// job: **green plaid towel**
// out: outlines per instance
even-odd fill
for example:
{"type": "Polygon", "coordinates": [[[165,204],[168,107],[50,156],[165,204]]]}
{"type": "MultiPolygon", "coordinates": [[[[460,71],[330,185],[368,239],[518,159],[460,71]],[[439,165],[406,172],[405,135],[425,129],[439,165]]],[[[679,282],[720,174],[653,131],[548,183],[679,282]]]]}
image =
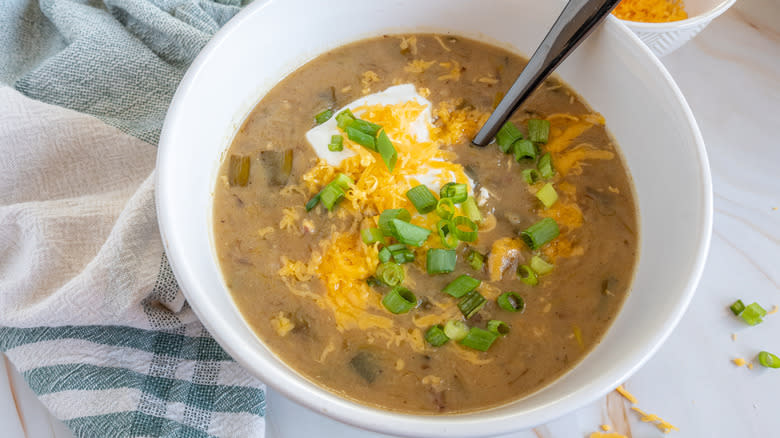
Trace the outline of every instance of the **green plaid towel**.
{"type": "Polygon", "coordinates": [[[0,9],[0,85],[0,133],[0,347],[53,414],[65,422],[78,437],[180,436],[264,436],[265,387],[232,360],[203,328],[181,294],[163,252],[156,221],[153,193],[155,146],[167,106],[185,69],[213,34],[239,10],[241,1],[177,0],[4,0],[0,9]]]}

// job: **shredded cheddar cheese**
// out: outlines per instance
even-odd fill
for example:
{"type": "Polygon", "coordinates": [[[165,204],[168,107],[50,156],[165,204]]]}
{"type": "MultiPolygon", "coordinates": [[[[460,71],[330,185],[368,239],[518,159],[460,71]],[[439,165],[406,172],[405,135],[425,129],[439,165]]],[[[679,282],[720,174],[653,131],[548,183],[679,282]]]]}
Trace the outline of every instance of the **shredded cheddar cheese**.
{"type": "Polygon", "coordinates": [[[607,432],[611,430],[611,426],[607,424],[603,424],[600,426],[603,431],[607,432]]]}
{"type": "Polygon", "coordinates": [[[449,69],[449,73],[439,76],[437,79],[441,81],[445,81],[449,80],[458,81],[460,78],[461,72],[461,68],[460,64],[456,61],[453,60],[448,62],[440,62],[439,65],[444,68],[449,69]]]}
{"type": "Polygon", "coordinates": [[[335,347],[332,341],[329,341],[328,345],[324,348],[322,352],[318,361],[318,362],[323,363],[326,359],[329,354],[333,351],[335,351],[335,347]]]}
{"type": "Polygon", "coordinates": [[[611,432],[594,432],[589,435],[589,438],[627,438],[627,436],[622,434],[611,432]]]}
{"type": "Polygon", "coordinates": [[[767,315],[771,315],[777,313],[778,311],[778,306],[776,305],[775,304],[771,310],[767,312],[767,315]]]}
{"type": "Polygon", "coordinates": [[[443,41],[439,35],[435,35],[434,37],[435,39],[445,51],[451,51],[451,50],[443,41]]]}
{"type": "Polygon", "coordinates": [[[272,326],[279,336],[283,337],[287,335],[289,332],[295,328],[295,324],[288,319],[284,314],[284,312],[280,312],[272,318],[271,318],[270,322],[272,326]]]}
{"type": "Polygon", "coordinates": [[[258,233],[259,237],[264,239],[267,235],[272,233],[275,231],[274,227],[268,226],[258,230],[258,233]]]}
{"type": "Polygon", "coordinates": [[[629,21],[648,22],[667,22],[683,20],[689,17],[684,8],[683,0],[622,0],[612,13],[618,18],[629,21]]]}
{"type": "Polygon", "coordinates": [[[655,426],[664,433],[668,433],[673,430],[678,431],[680,430],[671,424],[662,419],[654,414],[648,414],[633,405],[632,407],[630,408],[641,415],[640,420],[643,422],[649,422],[654,423],[655,426]]]}
{"type": "Polygon", "coordinates": [[[300,213],[298,208],[294,207],[288,208],[283,208],[283,217],[278,225],[280,229],[295,233],[300,233],[300,230],[297,226],[297,222],[300,218],[300,213]]]}
{"type": "Polygon", "coordinates": [[[746,363],[745,359],[741,358],[735,358],[731,360],[737,367],[741,367],[745,365],[746,363]]]}
{"type": "Polygon", "coordinates": [[[402,53],[408,51],[411,55],[416,56],[418,52],[417,45],[417,39],[414,35],[410,37],[401,37],[400,48],[402,53]]]}
{"type": "Polygon", "coordinates": [[[404,69],[406,72],[419,74],[424,72],[434,64],[437,62],[435,61],[425,61],[421,59],[416,59],[411,61],[406,65],[404,69]]]}
{"type": "Polygon", "coordinates": [[[371,93],[371,84],[379,81],[380,79],[378,75],[374,71],[368,70],[362,74],[361,80],[362,88],[361,92],[365,95],[371,93]]]}
{"type": "Polygon", "coordinates": [[[616,391],[633,404],[639,403],[638,402],[638,401],[635,396],[634,396],[621,385],[616,388],[616,391]]]}

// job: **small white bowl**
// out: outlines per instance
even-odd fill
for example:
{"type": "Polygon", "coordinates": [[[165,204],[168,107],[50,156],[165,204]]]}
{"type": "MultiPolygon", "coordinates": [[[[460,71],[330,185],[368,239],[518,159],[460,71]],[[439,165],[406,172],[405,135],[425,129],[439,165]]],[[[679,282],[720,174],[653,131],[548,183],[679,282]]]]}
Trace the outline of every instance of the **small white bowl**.
{"type": "Polygon", "coordinates": [[[612,390],[630,376],[660,347],[683,315],[699,282],[709,245],[712,222],[711,180],[704,144],[689,107],[667,71],[638,38],[615,20],[608,20],[559,67],[557,73],[597,111],[601,112],[621,149],[635,184],[641,228],[641,245],[637,271],[630,295],[601,343],[575,368],[535,394],[490,410],[456,415],[410,415],[364,406],[323,389],[287,366],[257,337],[242,318],[225,285],[216,259],[212,237],[212,192],[220,159],[245,117],[269,89],[302,64],[325,51],[367,37],[406,32],[438,32],[458,34],[501,45],[523,54],[532,53],[560,12],[565,2],[529,0],[395,0],[391,2],[342,0],[273,0],[251,4],[217,33],[188,70],[173,99],[165,121],[158,152],[156,198],[160,228],[168,258],[189,304],[212,335],[244,368],[287,397],[322,414],[359,427],[396,435],[458,438],[499,435],[545,423],[586,404],[612,390]]]}
{"type": "Polygon", "coordinates": [[[660,57],[675,51],[699,33],[714,19],[722,14],[736,2],[736,0],[686,0],[684,4],[689,18],[679,21],[659,23],[649,23],[630,21],[614,18],[624,24],[636,34],[650,49],[655,55],[660,57]]]}

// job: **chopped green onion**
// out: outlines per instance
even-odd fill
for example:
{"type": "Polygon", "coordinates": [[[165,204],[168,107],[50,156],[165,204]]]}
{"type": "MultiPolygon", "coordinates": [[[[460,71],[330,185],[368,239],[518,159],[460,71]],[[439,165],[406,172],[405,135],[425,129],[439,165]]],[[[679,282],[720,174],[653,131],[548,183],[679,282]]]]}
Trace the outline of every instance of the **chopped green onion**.
{"type": "Polygon", "coordinates": [[[426,333],[425,336],[426,341],[436,348],[447,343],[450,339],[445,333],[441,325],[435,325],[430,327],[426,333]]]}
{"type": "Polygon", "coordinates": [[[477,313],[486,303],[486,299],[476,290],[472,290],[472,291],[461,297],[458,303],[458,307],[466,319],[469,319],[477,313]]]}
{"type": "Polygon", "coordinates": [[[510,328],[505,322],[498,320],[490,320],[487,325],[488,331],[492,332],[497,335],[505,336],[510,332],[510,328]]]}
{"type": "Polygon", "coordinates": [[[497,339],[498,335],[490,331],[476,327],[472,327],[464,338],[459,342],[464,346],[484,352],[488,350],[494,341],[497,339]]]}
{"type": "Polygon", "coordinates": [[[442,245],[449,249],[456,248],[459,242],[459,241],[454,232],[455,226],[450,220],[441,219],[437,224],[437,228],[438,232],[442,245]]]}
{"type": "Polygon", "coordinates": [[[744,311],[746,307],[744,304],[741,299],[733,303],[730,307],[731,311],[737,316],[738,316],[744,311]]]}
{"type": "Polygon", "coordinates": [[[384,296],[382,303],[387,310],[394,314],[406,313],[417,305],[417,297],[409,290],[400,286],[396,286],[384,296]]]}
{"type": "Polygon", "coordinates": [[[514,159],[518,162],[524,159],[536,159],[536,147],[532,141],[528,140],[517,140],[513,145],[514,159]]]}
{"type": "Polygon", "coordinates": [[[339,135],[332,135],[331,138],[330,142],[328,145],[328,149],[333,152],[338,152],[343,150],[343,136],[339,135]]]}
{"type": "Polygon", "coordinates": [[[550,123],[548,120],[534,119],[530,119],[528,122],[528,136],[529,140],[539,143],[545,143],[548,141],[550,128],[550,123]]]}
{"type": "Polygon", "coordinates": [[[766,351],[761,351],[758,356],[759,362],[762,366],[769,368],[780,368],[780,358],[773,354],[766,351]]]}
{"type": "Polygon", "coordinates": [[[538,181],[540,180],[541,176],[539,172],[535,169],[526,169],[522,171],[523,179],[530,185],[534,184],[538,181]]]}
{"type": "Polygon", "coordinates": [[[482,254],[472,249],[467,256],[467,262],[474,270],[478,271],[482,271],[484,266],[484,262],[485,256],[482,254]]]}
{"type": "Polygon", "coordinates": [[[759,304],[754,302],[746,307],[740,316],[747,324],[751,325],[756,325],[762,322],[762,318],[766,315],[766,310],[762,308],[759,304]]]}
{"type": "Polygon", "coordinates": [[[533,286],[538,284],[538,277],[536,273],[527,265],[520,265],[517,270],[517,274],[520,279],[526,284],[533,286]]]}
{"type": "Polygon", "coordinates": [[[380,125],[356,118],[348,122],[346,126],[348,128],[353,128],[371,136],[376,138],[378,131],[383,128],[380,125]]]}
{"type": "Polygon", "coordinates": [[[399,264],[403,264],[415,261],[414,260],[414,253],[408,249],[397,251],[392,253],[393,260],[399,264]]]}
{"type": "Polygon", "coordinates": [[[426,256],[426,269],[429,274],[435,274],[448,273],[454,270],[457,260],[457,254],[455,250],[447,249],[428,249],[426,256]]]}
{"type": "Polygon", "coordinates": [[[392,224],[392,219],[398,219],[403,221],[407,221],[411,220],[411,215],[408,210],[401,208],[396,209],[389,209],[382,212],[378,220],[378,224],[382,232],[386,235],[391,235],[393,231],[392,224]]]}
{"type": "Polygon", "coordinates": [[[508,121],[500,128],[495,137],[497,143],[501,152],[508,153],[511,149],[513,144],[518,140],[523,138],[522,132],[517,127],[514,123],[508,121]]]}
{"type": "Polygon", "coordinates": [[[230,186],[246,186],[249,180],[251,163],[251,156],[243,156],[232,154],[230,157],[230,161],[228,171],[228,181],[230,186]]]}
{"type": "Polygon", "coordinates": [[[323,204],[327,209],[328,211],[332,211],[335,205],[344,198],[345,192],[338,184],[330,183],[321,190],[320,194],[320,198],[323,204]]]}
{"type": "Polygon", "coordinates": [[[376,143],[374,137],[359,130],[355,128],[351,127],[347,127],[346,131],[348,138],[356,143],[361,145],[373,151],[377,151],[376,143]]]}
{"type": "Polygon", "coordinates": [[[442,291],[456,298],[460,298],[475,289],[481,284],[481,280],[465,275],[461,275],[448,284],[442,291]]]}
{"type": "Polygon", "coordinates": [[[384,242],[384,236],[380,229],[371,227],[373,228],[366,228],[361,230],[361,236],[364,243],[368,245],[378,242],[384,242]]]}
{"type": "Polygon", "coordinates": [[[411,202],[420,214],[425,214],[429,213],[435,209],[437,205],[437,199],[427,186],[421,184],[421,185],[416,186],[406,192],[406,196],[411,202]]]}
{"type": "Polygon", "coordinates": [[[305,204],[305,208],[307,212],[313,209],[319,203],[321,196],[321,192],[320,192],[315,195],[305,204]]]}
{"type": "Polygon", "coordinates": [[[539,199],[546,208],[550,208],[558,199],[558,195],[555,189],[551,183],[546,183],[536,194],[537,199],[539,199]]]}
{"type": "Polygon", "coordinates": [[[392,252],[397,252],[402,251],[407,249],[406,245],[401,243],[398,243],[387,246],[388,250],[392,252]]]}
{"type": "Polygon", "coordinates": [[[376,140],[376,148],[390,172],[392,172],[397,161],[397,152],[388,136],[383,128],[376,140]]]}
{"type": "Polygon", "coordinates": [[[352,121],[356,119],[355,117],[349,109],[345,109],[336,115],[337,124],[339,129],[345,130],[352,121]]]}
{"type": "Polygon", "coordinates": [[[391,259],[392,255],[391,251],[386,247],[384,247],[379,251],[378,256],[379,261],[382,263],[388,262],[391,259]]]}
{"type": "Polygon", "coordinates": [[[376,277],[372,276],[366,279],[366,283],[370,286],[373,287],[377,287],[382,286],[382,284],[376,277]]]}
{"type": "Polygon", "coordinates": [[[347,191],[351,185],[354,185],[354,181],[348,176],[343,173],[339,173],[330,184],[334,184],[339,186],[342,190],[347,191]]]}
{"type": "Polygon", "coordinates": [[[445,324],[444,328],[444,332],[449,338],[454,340],[459,341],[466,337],[469,331],[469,327],[463,322],[458,320],[450,320],[445,324]]]}
{"type": "Polygon", "coordinates": [[[540,176],[545,179],[551,178],[555,174],[552,162],[551,154],[547,153],[540,158],[537,167],[539,171],[540,176]]]}
{"type": "Polygon", "coordinates": [[[497,303],[501,309],[512,312],[523,312],[525,308],[524,300],[521,296],[514,292],[506,292],[498,296],[497,303]]]}
{"type": "Polygon", "coordinates": [[[438,200],[435,210],[438,216],[442,218],[447,220],[451,219],[454,215],[455,211],[455,207],[452,199],[448,198],[442,198],[438,200]]]}
{"type": "Polygon", "coordinates": [[[451,182],[444,185],[440,190],[440,198],[450,198],[454,204],[458,204],[466,200],[468,196],[468,188],[466,184],[456,183],[451,182]]]}
{"type": "Polygon", "coordinates": [[[540,275],[544,275],[552,271],[555,265],[547,262],[539,256],[536,255],[531,258],[530,263],[530,268],[535,272],[540,275]]]}
{"type": "Polygon", "coordinates": [[[405,277],[403,268],[398,264],[391,262],[386,262],[379,265],[377,268],[375,276],[385,284],[392,287],[401,285],[405,277]]]}
{"type": "Polygon", "coordinates": [[[467,242],[472,242],[477,240],[478,234],[478,226],[472,221],[468,218],[464,216],[456,216],[452,222],[454,226],[452,230],[457,238],[462,241],[467,242]],[[464,230],[459,227],[462,226],[466,226],[469,230],[464,230]]]}
{"type": "Polygon", "coordinates": [[[333,115],[333,111],[331,109],[327,109],[315,115],[315,121],[317,125],[324,123],[330,119],[333,115]]]}
{"type": "Polygon", "coordinates": [[[392,235],[400,242],[405,244],[419,247],[424,244],[431,232],[431,230],[411,224],[399,219],[392,219],[391,223],[392,235]]]}
{"type": "Polygon", "coordinates": [[[521,237],[522,239],[530,249],[535,250],[554,239],[559,235],[559,228],[556,222],[550,218],[545,218],[531,226],[521,233],[521,237]]]}
{"type": "Polygon", "coordinates": [[[471,220],[476,223],[480,223],[482,220],[482,216],[476,202],[472,196],[470,196],[462,203],[461,207],[465,215],[471,220]]]}

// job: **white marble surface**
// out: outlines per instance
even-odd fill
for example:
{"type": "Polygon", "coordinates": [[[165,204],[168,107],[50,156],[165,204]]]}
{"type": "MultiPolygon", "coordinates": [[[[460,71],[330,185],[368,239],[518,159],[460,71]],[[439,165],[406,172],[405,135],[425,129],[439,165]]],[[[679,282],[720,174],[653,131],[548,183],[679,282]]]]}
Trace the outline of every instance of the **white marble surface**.
{"type": "MultiPolygon", "coordinates": [[[[709,26],[691,42],[663,60],[684,93],[698,121],[706,143],[712,169],[715,197],[714,233],[708,262],[695,298],[684,319],[660,351],[625,384],[639,399],[640,408],[659,415],[681,429],[672,435],[682,437],[723,437],[780,436],[780,370],[738,368],[729,361],[735,357],[751,359],[762,349],[780,354],[780,313],[767,317],[764,324],[749,328],[728,314],[727,306],[738,297],[750,302],[756,301],[768,308],[780,303],[780,211],[780,173],[780,21],[780,0],[740,0],[737,5],[709,26]]],[[[5,359],[0,361],[0,436],[7,438],[63,438],[72,436],[60,422],[52,418],[5,359]]],[[[544,426],[511,435],[518,438],[581,438],[597,430],[600,424],[609,423],[614,430],[635,438],[650,438],[664,435],[654,427],[641,421],[619,395],[613,394],[544,426]]],[[[351,428],[300,407],[269,390],[268,438],[283,438],[310,436],[347,438],[383,436],[351,428]]]]}

